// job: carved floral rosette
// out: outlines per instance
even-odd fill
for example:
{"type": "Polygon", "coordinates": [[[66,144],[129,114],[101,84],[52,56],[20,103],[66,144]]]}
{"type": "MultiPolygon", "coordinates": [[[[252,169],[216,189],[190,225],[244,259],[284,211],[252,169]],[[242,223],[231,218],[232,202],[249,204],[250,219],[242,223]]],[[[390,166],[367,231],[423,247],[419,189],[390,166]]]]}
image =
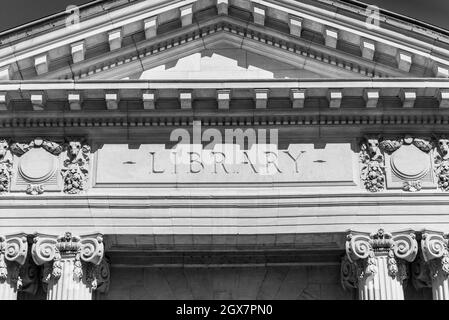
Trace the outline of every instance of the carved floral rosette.
{"type": "Polygon", "coordinates": [[[77,194],[87,189],[87,186],[89,170],[90,153],[91,147],[80,140],[72,140],[66,143],[67,154],[67,158],[64,162],[61,172],[64,183],[64,193],[73,194],[77,194]]]}
{"type": "Polygon", "coordinates": [[[367,278],[374,275],[379,272],[377,262],[377,256],[382,255],[387,255],[388,274],[393,278],[397,277],[401,282],[408,277],[405,261],[410,262],[414,260],[418,251],[418,247],[414,233],[393,235],[384,231],[382,228],[376,232],[369,235],[365,234],[348,233],[346,244],[346,256],[341,271],[343,288],[354,288],[359,279],[367,278]],[[354,266],[347,266],[351,264],[354,266]]]}
{"type": "Polygon", "coordinates": [[[430,269],[432,277],[437,277],[440,273],[446,277],[449,275],[449,261],[448,240],[448,236],[440,233],[434,232],[424,232],[422,235],[421,246],[424,260],[429,264],[430,269]]]}
{"type": "Polygon", "coordinates": [[[17,234],[19,235],[5,236],[0,236],[0,281],[5,281],[9,278],[12,282],[16,284],[18,290],[21,286],[21,279],[19,275],[20,271],[20,267],[25,263],[27,255],[28,248],[27,237],[23,234],[17,234]]]}
{"type": "Polygon", "coordinates": [[[37,235],[34,239],[34,243],[32,247],[32,255],[34,262],[38,265],[44,265],[43,282],[48,283],[52,278],[57,281],[61,277],[62,265],[62,259],[67,258],[74,259],[74,263],[73,276],[81,280],[87,270],[86,279],[92,278],[89,283],[94,290],[97,286],[97,274],[96,272],[91,275],[91,265],[96,266],[100,264],[103,258],[104,252],[104,247],[102,235],[98,234],[78,237],[72,235],[69,231],[64,235],[59,237],[44,235],[37,235]]]}

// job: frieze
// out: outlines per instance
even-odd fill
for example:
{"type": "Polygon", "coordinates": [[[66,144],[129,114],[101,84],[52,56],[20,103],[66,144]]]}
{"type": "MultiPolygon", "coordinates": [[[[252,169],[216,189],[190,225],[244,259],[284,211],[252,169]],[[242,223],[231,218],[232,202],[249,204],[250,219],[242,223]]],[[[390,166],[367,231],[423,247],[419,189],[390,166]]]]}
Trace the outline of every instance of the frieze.
{"type": "Polygon", "coordinates": [[[263,186],[276,184],[321,185],[342,185],[357,186],[356,157],[351,143],[328,143],[323,147],[309,143],[290,144],[281,149],[274,145],[254,145],[249,148],[242,148],[237,144],[217,144],[210,148],[203,147],[199,144],[179,144],[173,148],[168,148],[162,144],[152,144],[148,143],[132,147],[127,144],[106,144],[97,149],[95,165],[96,169],[93,181],[93,188],[112,187],[153,187],[176,185],[195,186],[202,185],[221,187],[225,184],[252,185],[263,186]]]}
{"type": "MultiPolygon", "coordinates": [[[[322,151],[303,144],[290,144],[289,149],[263,152],[262,162],[250,155],[252,151],[240,150],[238,154],[241,159],[236,163],[230,163],[227,149],[199,150],[191,147],[185,154],[185,163],[179,163],[181,153],[155,145],[143,145],[140,151],[117,145],[106,145],[99,150],[96,159],[96,175],[93,180],[94,185],[130,184],[143,186],[173,183],[214,183],[229,182],[242,183],[247,182],[270,183],[278,181],[282,183],[325,182],[352,183],[351,170],[339,170],[339,164],[345,167],[352,161],[346,146],[329,144],[322,151]],[[332,161],[333,158],[343,159],[346,163],[332,161]]],[[[398,189],[408,192],[416,192],[426,189],[449,190],[449,139],[444,136],[427,136],[417,135],[391,136],[369,135],[362,138],[359,154],[361,181],[364,188],[371,192],[380,192],[385,190],[398,189]]],[[[84,192],[90,187],[90,172],[91,146],[81,138],[68,138],[64,141],[36,138],[28,142],[19,142],[6,139],[0,140],[0,193],[23,191],[31,195],[38,195],[48,192],[62,191],[67,194],[79,194],[84,192]]]]}

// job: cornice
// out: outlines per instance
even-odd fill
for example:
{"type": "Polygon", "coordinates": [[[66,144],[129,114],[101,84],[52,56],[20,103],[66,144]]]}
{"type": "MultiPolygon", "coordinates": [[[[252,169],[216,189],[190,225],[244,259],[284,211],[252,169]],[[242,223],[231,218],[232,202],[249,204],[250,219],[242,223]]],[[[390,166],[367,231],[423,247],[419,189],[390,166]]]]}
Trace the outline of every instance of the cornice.
{"type": "MultiPolygon", "coordinates": [[[[398,27],[408,32],[412,31],[421,34],[425,34],[428,38],[443,40],[449,39],[447,35],[448,31],[412,18],[401,15],[381,9],[380,16],[380,20],[394,27],[398,27]]],[[[301,2],[300,3],[286,0],[282,1],[277,0],[276,3],[280,2],[285,5],[308,10],[321,14],[327,15],[331,18],[339,17],[341,19],[351,19],[335,12],[339,9],[360,15],[362,21],[367,16],[363,9],[363,4],[349,1],[317,0],[325,6],[320,8],[312,5],[313,1],[301,2]]],[[[37,29],[42,30],[47,24],[47,30],[54,29],[55,25],[58,25],[58,21],[65,21],[66,16],[69,14],[66,10],[44,18],[1,32],[0,37],[7,37],[18,33],[23,32],[23,37],[30,35],[30,30],[37,29]],[[21,31],[27,29],[27,32],[21,31]]],[[[84,19],[90,19],[99,15],[103,15],[104,10],[108,12],[122,9],[131,2],[133,6],[140,1],[135,0],[129,1],[116,1],[95,0],[87,3],[78,7],[82,14],[84,19]]],[[[162,8],[173,1],[159,1],[159,3],[153,0],[151,6],[162,8]]],[[[142,5],[148,5],[141,1],[141,5],[136,7],[139,12],[143,9],[142,5]]],[[[181,5],[187,4],[184,0],[181,5]]]]}
{"type": "MultiPolygon", "coordinates": [[[[311,111],[298,115],[296,111],[279,111],[265,112],[255,111],[234,113],[231,115],[224,113],[194,112],[180,112],[175,114],[157,113],[150,115],[139,112],[125,112],[108,114],[102,113],[82,113],[76,112],[72,114],[42,113],[38,115],[31,115],[27,112],[11,114],[6,117],[0,117],[0,130],[6,130],[13,128],[29,128],[34,130],[28,134],[35,135],[37,130],[48,130],[54,134],[60,134],[54,129],[82,128],[83,133],[88,133],[102,140],[113,132],[107,133],[105,137],[94,133],[97,127],[105,127],[115,130],[119,128],[134,128],[138,129],[151,128],[188,127],[196,120],[201,119],[203,126],[225,127],[234,126],[281,126],[285,129],[296,126],[351,126],[372,128],[388,125],[392,126],[403,125],[411,131],[422,130],[422,125],[433,126],[439,132],[445,132],[449,121],[449,111],[445,110],[436,115],[433,111],[421,112],[393,111],[361,114],[360,111],[354,110],[346,113],[334,110],[325,112],[311,111]]],[[[13,136],[26,135],[26,131],[20,133],[16,131],[13,136]]],[[[399,131],[404,131],[404,128],[398,128],[399,131]]]]}
{"type": "Polygon", "coordinates": [[[333,89],[337,88],[344,89],[358,88],[362,89],[367,88],[389,89],[394,88],[407,88],[416,89],[420,88],[437,89],[449,89],[449,79],[419,78],[383,79],[368,79],[364,78],[350,79],[333,79],[328,78],[324,79],[261,79],[256,80],[250,79],[222,80],[218,79],[196,80],[98,80],[40,80],[42,79],[19,81],[0,81],[0,92],[20,91],[81,90],[105,90],[162,89],[166,88],[191,89],[215,89],[226,88],[237,89],[241,88],[245,89],[256,88],[316,88],[320,89],[328,88],[333,89]]]}
{"type": "Polygon", "coordinates": [[[379,21],[385,24],[372,31],[367,30],[365,22],[367,17],[373,12],[367,12],[363,9],[357,6],[339,1],[325,0],[317,0],[321,3],[327,5],[330,9],[314,6],[310,1],[307,2],[291,0],[284,0],[278,1],[274,0],[254,0],[261,4],[273,5],[281,11],[283,6],[285,11],[292,12],[300,10],[305,14],[309,13],[313,14],[316,21],[320,21],[324,19],[335,27],[340,28],[340,23],[358,33],[366,37],[377,41],[381,35],[387,42],[389,38],[394,39],[403,45],[400,49],[410,50],[410,45],[427,49],[430,54],[434,49],[441,54],[448,54],[448,49],[434,47],[434,40],[442,41],[445,43],[449,43],[448,31],[443,29],[439,32],[423,27],[423,23],[409,17],[408,21],[390,16],[386,10],[380,8],[379,17],[379,21]],[[433,40],[428,42],[419,40],[417,36],[408,35],[408,33],[414,34],[431,38],[433,40]],[[360,19],[350,17],[341,13],[342,10],[358,15],[360,19]],[[414,20],[420,24],[410,23],[410,20],[414,20]],[[404,32],[396,32],[397,28],[404,32]],[[392,29],[385,28],[386,25],[392,29]]]}
{"type": "Polygon", "coordinates": [[[202,50],[211,47],[214,43],[228,42],[234,45],[238,44],[242,48],[278,60],[286,61],[290,64],[300,66],[327,77],[331,76],[344,78],[355,77],[409,77],[410,73],[401,71],[395,68],[340,51],[333,50],[308,40],[289,36],[269,29],[247,24],[246,22],[230,17],[218,17],[211,20],[178,30],[151,40],[146,40],[131,47],[125,47],[118,51],[105,53],[62,69],[55,70],[35,78],[40,79],[65,79],[69,78],[80,79],[122,78],[131,70],[142,71],[202,50]]]}
{"type": "MultiPolygon", "coordinates": [[[[449,43],[449,35],[448,30],[446,30],[419,20],[396,13],[380,8],[380,20],[385,23],[394,27],[399,28],[407,32],[411,32],[448,43],[449,43]]],[[[363,15],[363,19],[369,15],[361,9],[365,9],[368,5],[362,2],[350,0],[337,1],[327,0],[317,0],[321,3],[334,6],[337,8],[357,14],[363,15]]]]}
{"type": "Polygon", "coordinates": [[[449,120],[449,81],[430,79],[384,79],[322,80],[275,79],[277,80],[193,81],[145,81],[141,80],[103,81],[68,81],[0,81],[0,126],[3,131],[9,128],[63,128],[76,127],[91,130],[97,127],[108,127],[112,128],[190,126],[193,120],[201,120],[203,125],[222,126],[245,125],[277,126],[299,125],[312,126],[330,125],[361,126],[401,125],[410,127],[425,125],[443,126],[436,131],[443,131],[449,120]],[[229,91],[228,104],[243,104],[247,109],[217,109],[217,92],[224,89],[229,91]],[[267,94],[268,105],[257,109],[251,105],[257,102],[255,91],[263,88],[267,94]],[[181,108],[179,102],[181,92],[188,92],[189,105],[187,109],[181,108]],[[196,103],[208,104],[207,110],[196,110],[196,103]],[[150,98],[144,96],[149,92],[150,98]],[[168,103],[171,107],[165,110],[168,103]],[[134,105],[130,109],[128,103],[134,105]]]}
{"type": "MultiPolygon", "coordinates": [[[[386,51],[394,59],[402,51],[407,53],[413,64],[417,64],[418,68],[412,68],[412,73],[425,68],[424,75],[434,72],[437,77],[445,76],[449,62],[445,57],[449,55],[449,50],[435,46],[434,41],[429,43],[410,38],[402,34],[380,28],[378,32],[367,31],[360,20],[337,15],[333,12],[296,2],[293,4],[289,1],[276,2],[261,0],[252,0],[244,9],[258,4],[271,8],[265,13],[268,18],[276,19],[278,15],[286,18],[291,15],[320,24],[325,28],[331,27],[340,32],[346,33],[345,37],[349,37],[351,44],[357,46],[362,44],[362,39],[368,39],[383,45],[375,50],[380,52],[388,47],[386,51]],[[271,12],[278,12],[270,17],[271,12]]],[[[68,52],[71,44],[81,40],[97,36],[103,39],[108,32],[134,24],[131,29],[135,29],[146,18],[159,16],[171,10],[178,10],[187,4],[204,9],[198,0],[186,0],[177,2],[161,3],[148,7],[148,3],[144,2],[133,3],[126,7],[111,11],[109,14],[82,21],[78,31],[70,33],[66,29],[43,35],[41,40],[36,38],[32,43],[22,42],[0,50],[0,66],[9,66],[8,72],[16,72],[18,67],[28,66],[34,63],[33,59],[44,53],[50,60],[49,52],[53,50],[51,59],[56,60],[69,57],[55,57],[56,52],[68,52]]],[[[228,32],[240,37],[254,41],[254,35],[247,35],[248,32],[258,32],[256,41],[264,43],[267,48],[276,47],[280,53],[282,49],[291,54],[333,66],[338,66],[343,70],[359,73],[368,76],[409,76],[408,67],[403,70],[389,66],[380,60],[375,62],[347,53],[338,46],[332,50],[326,47],[304,39],[267,26],[258,27],[256,22],[240,21],[244,23],[237,27],[228,26],[228,32]],[[298,49],[291,43],[302,43],[306,49],[310,46],[317,48],[304,50],[298,49]],[[284,43],[283,37],[288,37],[288,43],[284,43]],[[365,70],[367,65],[373,70],[365,70]]],[[[146,48],[148,40],[138,42],[136,51],[135,43],[104,55],[99,55],[94,61],[102,58],[102,62],[94,63],[89,70],[79,70],[73,76],[69,69],[76,70],[84,64],[67,62],[71,67],[58,72],[54,71],[47,72],[48,66],[41,71],[37,71],[38,78],[54,76],[61,77],[88,77],[116,66],[140,60],[171,48],[167,44],[155,43],[155,47],[146,48]]],[[[209,34],[210,30],[199,29],[181,39],[172,38],[168,42],[178,43],[193,41],[209,34]]],[[[176,38],[185,31],[197,28],[197,24],[201,24],[205,21],[195,21],[195,24],[187,25],[175,32],[176,38]]],[[[237,21],[236,17],[230,18],[224,14],[214,18],[227,24],[229,19],[237,21]]],[[[166,36],[162,34],[156,37],[156,41],[166,36]]],[[[238,2],[231,2],[229,6],[237,6],[238,2]]],[[[215,32],[222,27],[213,26],[215,32]]],[[[129,33],[123,36],[135,36],[129,33]]],[[[48,59],[47,64],[52,65],[48,59]]]]}

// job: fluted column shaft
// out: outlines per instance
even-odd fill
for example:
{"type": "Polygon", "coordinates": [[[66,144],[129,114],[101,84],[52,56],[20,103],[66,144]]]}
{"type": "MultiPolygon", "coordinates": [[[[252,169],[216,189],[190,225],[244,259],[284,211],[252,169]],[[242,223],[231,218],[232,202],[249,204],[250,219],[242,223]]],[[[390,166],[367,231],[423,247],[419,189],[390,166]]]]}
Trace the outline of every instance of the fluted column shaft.
{"type": "Polygon", "coordinates": [[[59,278],[54,277],[50,277],[47,283],[47,300],[92,300],[92,293],[93,295],[92,285],[87,282],[85,273],[84,271],[81,277],[75,275],[75,257],[70,255],[66,256],[63,256],[59,262],[60,264],[60,270],[61,274],[59,278]]]}
{"type": "Polygon", "coordinates": [[[447,275],[443,275],[442,273],[438,273],[432,280],[432,287],[433,299],[436,300],[449,300],[449,281],[447,275]]]}
{"type": "Polygon", "coordinates": [[[342,261],[342,267],[341,272],[342,280],[342,284],[345,289],[350,288],[354,288],[358,290],[360,300],[404,300],[404,289],[403,291],[404,280],[408,277],[406,262],[410,262],[414,260],[418,250],[418,246],[413,233],[392,234],[386,233],[381,229],[377,232],[369,235],[361,233],[350,233],[347,238],[346,247],[346,254],[342,261]]]}
{"type": "Polygon", "coordinates": [[[428,264],[430,273],[433,297],[434,300],[449,300],[449,263],[448,240],[448,236],[442,233],[437,232],[425,231],[422,235],[421,246],[424,259],[428,264]]]}
{"type": "Polygon", "coordinates": [[[77,237],[67,233],[63,236],[59,237],[44,235],[37,235],[34,240],[32,251],[33,260],[39,265],[44,265],[44,271],[43,280],[47,285],[47,300],[91,300],[93,297],[93,290],[97,289],[99,268],[104,256],[104,248],[101,234],[77,237]]]}
{"type": "Polygon", "coordinates": [[[18,235],[6,236],[0,236],[0,300],[17,300],[17,292],[21,285],[19,273],[21,265],[23,265],[26,259],[28,247],[26,237],[23,233],[18,235]]]}
{"type": "Polygon", "coordinates": [[[363,277],[359,282],[358,288],[360,300],[403,300],[404,296],[402,280],[400,277],[394,277],[390,276],[388,268],[388,255],[382,255],[374,257],[377,267],[377,271],[373,274],[363,277]]]}
{"type": "Polygon", "coordinates": [[[0,300],[17,300],[17,290],[16,283],[8,280],[2,280],[4,281],[0,281],[0,300]]]}

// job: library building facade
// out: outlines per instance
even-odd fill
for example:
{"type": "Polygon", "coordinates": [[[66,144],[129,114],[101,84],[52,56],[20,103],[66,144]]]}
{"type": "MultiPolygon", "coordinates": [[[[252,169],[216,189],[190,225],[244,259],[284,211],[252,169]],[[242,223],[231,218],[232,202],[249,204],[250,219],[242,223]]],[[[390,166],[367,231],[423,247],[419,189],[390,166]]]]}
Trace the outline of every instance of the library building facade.
{"type": "Polygon", "coordinates": [[[214,299],[251,299],[449,300],[449,31],[414,19],[349,0],[98,0],[0,33],[0,300],[214,299]]]}

